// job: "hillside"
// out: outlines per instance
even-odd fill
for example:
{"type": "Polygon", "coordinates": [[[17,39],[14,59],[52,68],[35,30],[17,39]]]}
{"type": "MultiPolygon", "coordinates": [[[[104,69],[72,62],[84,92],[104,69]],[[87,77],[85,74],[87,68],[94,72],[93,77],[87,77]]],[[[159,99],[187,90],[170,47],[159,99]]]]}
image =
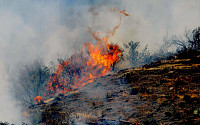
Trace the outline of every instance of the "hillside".
{"type": "Polygon", "coordinates": [[[199,84],[200,80],[200,64],[199,51],[189,58],[182,58],[173,56],[171,59],[161,60],[136,69],[128,69],[122,70],[117,73],[112,73],[97,79],[92,83],[90,83],[81,88],[65,94],[57,94],[52,98],[28,108],[24,113],[27,118],[33,118],[33,121],[38,124],[128,124],[200,124],[200,102],[199,98],[200,94],[199,90],[200,88],[199,84]]]}

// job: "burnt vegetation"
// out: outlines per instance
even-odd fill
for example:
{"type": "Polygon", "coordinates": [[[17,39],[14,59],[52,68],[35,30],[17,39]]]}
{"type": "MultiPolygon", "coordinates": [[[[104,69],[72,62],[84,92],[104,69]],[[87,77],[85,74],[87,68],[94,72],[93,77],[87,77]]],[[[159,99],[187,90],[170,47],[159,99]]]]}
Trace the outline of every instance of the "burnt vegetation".
{"type": "MultiPolygon", "coordinates": [[[[124,44],[124,49],[128,50],[127,53],[123,53],[124,57],[128,60],[133,68],[121,70],[110,75],[99,78],[92,83],[87,85],[80,89],[76,89],[71,92],[64,94],[58,94],[48,98],[43,103],[35,104],[34,97],[41,95],[45,92],[46,84],[54,74],[55,67],[51,67],[45,66],[43,62],[38,60],[26,66],[21,69],[15,87],[15,93],[17,98],[25,108],[25,112],[29,114],[26,118],[30,118],[33,124],[74,124],[78,123],[97,124],[134,124],[138,123],[147,125],[148,124],[200,124],[200,102],[199,98],[200,61],[200,27],[199,27],[192,31],[186,31],[183,36],[164,37],[164,43],[158,51],[157,53],[150,53],[147,46],[140,51],[138,49],[141,43],[132,41],[127,44],[124,44]],[[172,50],[169,48],[175,48],[172,50]]],[[[70,64],[64,69],[62,76],[64,79],[68,75],[73,78],[71,80],[75,79],[74,72],[79,74],[81,68],[85,68],[80,64],[70,64]],[[80,69],[73,69],[74,65],[78,65],[80,69]]],[[[65,60],[58,59],[59,63],[62,64],[65,60]]],[[[0,123],[1,124],[8,124],[6,123],[0,123]]],[[[70,59],[72,60],[76,57],[70,59]]]]}

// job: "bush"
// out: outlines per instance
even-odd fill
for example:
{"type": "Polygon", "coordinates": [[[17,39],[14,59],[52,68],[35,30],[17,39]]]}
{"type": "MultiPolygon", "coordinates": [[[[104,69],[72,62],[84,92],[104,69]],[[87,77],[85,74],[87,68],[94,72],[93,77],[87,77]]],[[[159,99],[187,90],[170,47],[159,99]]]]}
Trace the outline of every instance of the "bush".
{"type": "Polygon", "coordinates": [[[140,66],[140,65],[148,63],[152,61],[152,57],[148,49],[148,48],[147,44],[146,46],[143,50],[139,52],[138,49],[139,45],[140,47],[139,42],[134,42],[132,41],[127,44],[124,44],[124,46],[127,50],[128,48],[128,54],[126,54],[126,57],[129,61],[132,66],[137,67],[135,66],[140,66]]]}
{"type": "Polygon", "coordinates": [[[181,37],[174,36],[172,39],[173,43],[177,46],[177,50],[180,51],[195,50],[199,50],[200,48],[200,27],[197,28],[192,31],[187,30],[184,35],[184,37],[179,36],[181,37]]]}
{"type": "Polygon", "coordinates": [[[50,69],[46,66],[45,66],[43,61],[41,60],[35,60],[33,63],[25,65],[24,67],[20,69],[17,79],[14,81],[16,82],[14,86],[14,92],[16,96],[17,100],[21,101],[22,103],[25,107],[29,106],[33,104],[35,104],[34,97],[38,96],[42,96],[43,93],[45,88],[45,84],[48,80],[50,75],[50,69]]]}

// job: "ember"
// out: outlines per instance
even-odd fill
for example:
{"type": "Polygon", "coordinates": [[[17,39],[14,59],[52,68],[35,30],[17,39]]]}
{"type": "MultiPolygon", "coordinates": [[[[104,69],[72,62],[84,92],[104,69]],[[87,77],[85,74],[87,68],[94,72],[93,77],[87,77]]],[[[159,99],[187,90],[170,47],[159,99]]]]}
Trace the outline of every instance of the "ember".
{"type": "Polygon", "coordinates": [[[36,100],[36,104],[40,103],[42,101],[42,97],[41,96],[37,96],[33,99],[36,100]]]}

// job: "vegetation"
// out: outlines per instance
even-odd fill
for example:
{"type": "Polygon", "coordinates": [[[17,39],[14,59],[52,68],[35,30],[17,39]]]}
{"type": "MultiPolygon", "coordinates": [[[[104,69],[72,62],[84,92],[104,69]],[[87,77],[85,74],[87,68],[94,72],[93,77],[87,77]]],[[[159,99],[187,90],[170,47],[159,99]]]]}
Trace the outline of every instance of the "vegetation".
{"type": "Polygon", "coordinates": [[[145,64],[150,62],[151,60],[152,62],[152,57],[148,49],[148,48],[147,44],[146,46],[142,51],[138,51],[138,49],[140,45],[140,43],[138,42],[134,42],[132,41],[127,44],[124,44],[125,49],[126,49],[130,50],[128,52],[128,54],[126,54],[126,57],[129,61],[131,65],[135,67],[136,66],[140,66],[141,64],[145,64]]]}
{"type": "Polygon", "coordinates": [[[127,44],[124,44],[124,48],[127,49],[128,49],[128,54],[127,52],[126,57],[129,61],[132,66],[135,67],[150,63],[150,62],[157,61],[163,59],[169,58],[173,55],[175,55],[179,58],[189,58],[197,56],[200,49],[200,27],[199,27],[192,31],[185,31],[184,35],[182,36],[173,36],[171,37],[165,36],[163,40],[164,42],[158,50],[158,52],[154,53],[150,53],[147,46],[141,51],[138,50],[140,43],[138,42],[134,42],[132,41],[127,44]]]}
{"type": "Polygon", "coordinates": [[[173,44],[177,45],[177,56],[180,58],[189,58],[197,56],[197,54],[200,49],[200,27],[196,28],[195,30],[191,31],[186,31],[184,35],[184,37],[180,37],[174,36],[172,39],[173,44]]]}
{"type": "MultiPolygon", "coordinates": [[[[158,60],[162,57],[166,57],[173,54],[173,53],[169,51],[170,47],[175,47],[177,54],[176,54],[179,58],[183,58],[194,57],[194,56],[200,48],[200,27],[199,27],[192,31],[186,31],[184,35],[184,37],[179,36],[181,37],[174,36],[170,38],[166,37],[164,39],[164,43],[159,50],[158,53],[150,53],[148,49],[148,48],[147,44],[146,47],[140,51],[138,49],[141,43],[132,41],[124,45],[125,50],[128,50],[127,54],[124,54],[125,56],[133,67],[140,66],[158,60]]],[[[25,65],[22,69],[21,67],[15,86],[15,94],[17,99],[21,101],[24,106],[29,106],[35,104],[34,97],[43,95],[46,84],[45,84],[49,79],[50,75],[52,75],[52,68],[45,66],[43,61],[41,60],[35,60],[33,63],[25,65]]],[[[65,61],[64,60],[60,58],[57,59],[60,64],[65,61]]]]}
{"type": "Polygon", "coordinates": [[[156,64],[155,66],[142,68],[136,70],[130,69],[126,69],[117,73],[111,74],[96,80],[93,84],[90,84],[83,88],[67,94],[55,96],[52,98],[45,104],[39,106],[34,109],[43,112],[43,116],[44,120],[40,124],[64,124],[69,122],[65,121],[70,119],[69,123],[74,124],[76,124],[76,122],[88,124],[117,124],[121,123],[125,125],[124,121],[128,124],[138,123],[146,125],[153,124],[200,124],[200,106],[199,93],[200,85],[199,87],[200,69],[199,64],[191,64],[191,59],[171,59],[167,60],[163,60],[156,64]]]}
{"type": "Polygon", "coordinates": [[[196,50],[200,49],[200,27],[197,28],[191,32],[192,31],[186,31],[184,35],[184,37],[180,37],[182,36],[179,37],[175,36],[172,38],[173,43],[176,44],[179,51],[195,50],[196,50]]]}
{"type": "MultiPolygon", "coordinates": [[[[200,27],[198,27],[198,28],[192,31],[186,31],[184,35],[179,37],[178,36],[174,36],[170,38],[169,37],[165,37],[164,39],[164,43],[158,51],[157,53],[150,53],[148,49],[148,46],[146,44],[145,48],[140,51],[138,49],[141,43],[132,41],[127,44],[124,44],[125,51],[126,50],[128,50],[127,54],[124,54],[125,56],[133,67],[144,65],[154,61],[159,60],[164,57],[165,58],[170,56],[171,55],[175,55],[179,58],[187,58],[187,59],[192,57],[192,63],[196,61],[195,60],[200,54],[199,49],[200,51],[200,27]],[[174,49],[176,53],[176,54],[172,52],[174,49]],[[173,49],[171,52],[170,48],[174,48],[173,49]]],[[[16,97],[21,103],[24,107],[29,107],[35,104],[35,102],[34,97],[39,96],[43,96],[43,94],[45,90],[46,84],[55,69],[55,67],[51,68],[46,66],[42,60],[35,60],[33,63],[25,65],[23,68],[21,68],[17,78],[15,81],[14,90],[16,97]]],[[[141,93],[142,89],[140,87],[140,92],[137,87],[132,87],[130,91],[131,95],[135,95],[136,94],[141,93]]],[[[148,124],[150,123],[154,124],[155,120],[153,119],[147,119],[144,123],[144,124],[148,124]]],[[[37,117],[40,117],[39,114],[38,116],[34,118],[33,117],[32,123],[37,123],[37,117]]],[[[158,66],[161,65],[161,61],[154,63],[154,66],[158,66]]],[[[60,64],[64,62],[64,60],[58,57],[58,61],[60,64]]],[[[150,65],[146,65],[145,68],[151,67],[150,65]]],[[[3,125],[8,123],[2,123],[0,122],[3,125]]],[[[68,72],[68,70],[65,71],[68,72]]]]}
{"type": "Polygon", "coordinates": [[[33,63],[25,65],[24,67],[20,69],[17,80],[16,79],[17,84],[15,84],[15,93],[16,97],[23,105],[27,107],[28,106],[35,104],[34,97],[39,96],[37,95],[42,95],[44,91],[45,87],[45,83],[46,83],[50,75],[50,68],[49,68],[43,64],[45,63],[41,60],[35,60],[33,63]]]}

